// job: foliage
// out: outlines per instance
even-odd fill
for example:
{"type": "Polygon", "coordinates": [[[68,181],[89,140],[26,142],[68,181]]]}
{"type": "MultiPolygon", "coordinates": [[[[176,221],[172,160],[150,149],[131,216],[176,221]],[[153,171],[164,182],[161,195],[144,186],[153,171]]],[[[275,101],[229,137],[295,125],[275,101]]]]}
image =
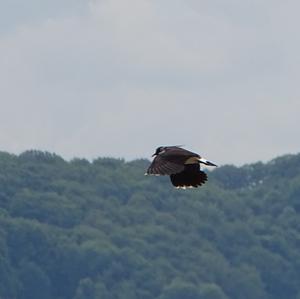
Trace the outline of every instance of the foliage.
{"type": "Polygon", "coordinates": [[[149,163],[146,159],[129,162],[108,158],[100,158],[90,162],[84,159],[75,159],[69,162],[54,154],[37,151],[28,151],[18,156],[2,152],[0,156],[0,298],[32,299],[36,298],[55,299],[183,299],[300,299],[300,155],[289,155],[275,159],[266,164],[258,163],[241,167],[229,166],[220,167],[209,174],[209,182],[201,188],[192,190],[174,190],[167,177],[147,177],[143,175],[149,163]]]}

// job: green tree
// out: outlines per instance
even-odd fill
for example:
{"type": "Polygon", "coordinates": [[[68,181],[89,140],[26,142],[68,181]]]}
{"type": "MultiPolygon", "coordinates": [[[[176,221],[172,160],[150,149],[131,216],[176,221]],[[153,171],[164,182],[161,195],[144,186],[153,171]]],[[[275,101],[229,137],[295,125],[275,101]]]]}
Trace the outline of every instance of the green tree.
{"type": "Polygon", "coordinates": [[[46,299],[51,298],[51,283],[48,277],[45,273],[39,266],[34,263],[29,261],[23,260],[19,266],[18,274],[19,280],[21,284],[20,291],[18,297],[26,299],[38,299],[42,298],[46,299]]]}

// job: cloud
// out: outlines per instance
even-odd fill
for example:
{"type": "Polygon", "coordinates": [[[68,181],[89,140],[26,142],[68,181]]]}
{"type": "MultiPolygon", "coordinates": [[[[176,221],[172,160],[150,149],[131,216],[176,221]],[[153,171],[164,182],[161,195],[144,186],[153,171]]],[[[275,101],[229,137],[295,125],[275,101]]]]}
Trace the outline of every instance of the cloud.
{"type": "MultiPolygon", "coordinates": [[[[299,5],[291,1],[283,6],[280,2],[260,1],[237,3],[231,0],[225,4],[219,1],[206,2],[202,1],[101,0],[86,2],[78,1],[77,9],[65,0],[63,12],[56,14],[58,3],[46,4],[52,8],[47,16],[36,10],[36,22],[20,21],[15,31],[0,36],[0,105],[0,142],[2,149],[17,152],[30,148],[39,148],[57,152],[65,157],[82,156],[90,158],[104,155],[132,158],[149,156],[155,147],[161,144],[183,144],[221,163],[243,163],[261,159],[265,160],[284,153],[297,151],[300,144],[292,135],[296,134],[299,105],[299,91],[297,79],[299,68],[298,50],[300,44],[296,33],[299,22],[295,14],[299,5]]],[[[35,2],[29,1],[32,7],[36,8],[35,2]]]]}
{"type": "Polygon", "coordinates": [[[8,1],[0,1],[0,34],[11,34],[18,30],[21,26],[25,24],[33,26],[37,26],[41,23],[48,19],[52,19],[63,18],[68,16],[77,15],[83,15],[87,12],[88,6],[88,1],[84,0],[45,0],[41,1],[33,0],[26,1],[18,0],[12,0],[8,1]]]}

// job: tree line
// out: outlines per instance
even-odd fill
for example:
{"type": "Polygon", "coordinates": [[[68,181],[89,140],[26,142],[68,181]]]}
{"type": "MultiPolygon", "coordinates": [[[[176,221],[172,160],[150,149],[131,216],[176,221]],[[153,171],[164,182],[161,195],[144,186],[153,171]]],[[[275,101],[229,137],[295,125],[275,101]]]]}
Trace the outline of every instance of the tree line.
{"type": "Polygon", "coordinates": [[[119,159],[99,158],[91,162],[84,159],[65,160],[55,154],[38,151],[27,151],[19,155],[0,152],[0,299],[181,299],[300,299],[300,155],[289,155],[277,158],[267,163],[258,163],[237,167],[229,165],[220,167],[209,173],[209,180],[202,188],[189,190],[175,190],[170,184],[168,177],[144,177],[144,172],[149,164],[149,160],[137,160],[129,162],[119,159]]]}

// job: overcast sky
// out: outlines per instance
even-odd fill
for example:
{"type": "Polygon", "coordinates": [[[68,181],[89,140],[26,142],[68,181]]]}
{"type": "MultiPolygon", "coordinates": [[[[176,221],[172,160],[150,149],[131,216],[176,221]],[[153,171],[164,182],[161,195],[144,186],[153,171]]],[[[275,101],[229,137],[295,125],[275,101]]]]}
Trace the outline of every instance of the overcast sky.
{"type": "Polygon", "coordinates": [[[91,159],[101,156],[121,157],[129,160],[144,157],[149,158],[157,146],[180,144],[219,164],[229,163],[238,165],[259,161],[267,161],[277,156],[300,151],[300,34],[300,1],[254,0],[239,1],[235,0],[92,0],[0,0],[0,150],[18,153],[28,149],[39,149],[57,153],[67,159],[78,157],[91,159]]]}

